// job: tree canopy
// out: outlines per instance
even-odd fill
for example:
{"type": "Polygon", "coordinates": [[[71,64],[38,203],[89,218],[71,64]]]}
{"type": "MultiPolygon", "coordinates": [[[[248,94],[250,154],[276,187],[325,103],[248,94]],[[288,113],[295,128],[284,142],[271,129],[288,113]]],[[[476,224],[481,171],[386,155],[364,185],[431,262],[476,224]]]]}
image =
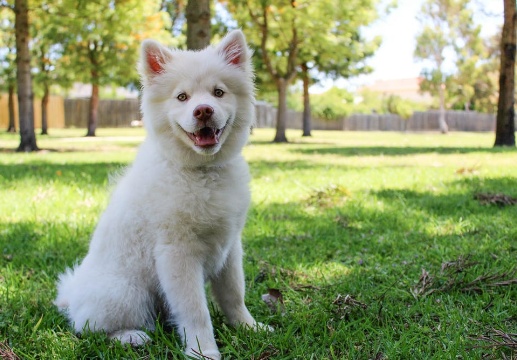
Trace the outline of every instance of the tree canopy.
{"type": "Polygon", "coordinates": [[[421,90],[430,94],[437,99],[441,113],[440,118],[440,127],[443,132],[447,132],[447,125],[443,114],[446,107],[467,110],[481,110],[488,111],[493,108],[494,76],[491,48],[481,37],[481,25],[474,22],[474,11],[476,4],[471,0],[425,0],[418,18],[423,28],[417,35],[416,40],[415,57],[424,63],[424,70],[422,74],[424,79],[421,83],[421,90]]]}
{"type": "Polygon", "coordinates": [[[356,72],[364,72],[368,68],[360,63],[375,50],[376,44],[363,41],[360,35],[360,25],[366,25],[376,17],[376,0],[357,0],[345,2],[334,0],[309,1],[305,0],[285,2],[287,1],[232,0],[229,6],[231,12],[245,32],[249,42],[257,51],[257,55],[261,58],[258,71],[265,71],[276,86],[278,97],[278,106],[275,142],[287,142],[285,134],[287,107],[286,103],[287,89],[298,74],[300,69],[313,67],[317,70],[342,76],[348,76],[356,72]]]}
{"type": "Polygon", "coordinates": [[[75,55],[70,57],[70,67],[77,75],[77,80],[92,85],[92,90],[89,121],[87,136],[95,136],[95,130],[97,126],[97,111],[99,95],[99,86],[110,84],[127,85],[138,82],[135,65],[138,55],[139,41],[146,37],[159,35],[165,28],[165,17],[157,11],[160,5],[157,1],[146,1],[130,0],[115,2],[109,0],[89,1],[81,1],[63,0],[60,6],[51,10],[62,14],[68,11],[67,16],[61,18],[62,26],[66,28],[68,36],[64,43],[64,53],[75,55]]]}

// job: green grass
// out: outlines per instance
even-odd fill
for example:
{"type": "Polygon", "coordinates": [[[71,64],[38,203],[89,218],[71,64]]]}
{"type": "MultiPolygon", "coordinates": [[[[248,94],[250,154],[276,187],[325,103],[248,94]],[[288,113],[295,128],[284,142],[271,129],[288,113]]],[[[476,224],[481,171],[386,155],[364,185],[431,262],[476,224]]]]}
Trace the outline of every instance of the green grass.
{"type": "MultiPolygon", "coordinates": [[[[495,330],[517,334],[517,287],[514,283],[517,253],[517,206],[492,206],[480,204],[473,196],[477,193],[502,193],[517,198],[517,150],[492,148],[493,134],[451,133],[445,136],[431,133],[418,134],[349,132],[314,132],[313,138],[301,138],[298,131],[288,133],[291,144],[270,144],[274,132],[257,128],[244,152],[251,166],[253,201],[244,235],[247,305],[258,320],[274,326],[275,333],[253,333],[225,326],[217,309],[212,309],[217,340],[225,359],[494,359],[513,356],[511,346],[492,346],[494,342],[478,340],[482,336],[495,338],[495,330]],[[260,297],[271,289],[280,289],[284,304],[273,312],[260,297]]],[[[57,274],[85,255],[92,230],[108,200],[111,177],[132,160],[144,133],[141,129],[100,129],[96,139],[82,138],[83,130],[51,130],[51,137],[38,137],[38,145],[44,150],[34,154],[21,154],[10,151],[18,145],[18,136],[0,133],[0,355],[17,354],[20,359],[180,359],[179,339],[170,328],[158,327],[151,344],[135,349],[108,341],[102,333],[77,337],[52,304],[57,274]]]]}

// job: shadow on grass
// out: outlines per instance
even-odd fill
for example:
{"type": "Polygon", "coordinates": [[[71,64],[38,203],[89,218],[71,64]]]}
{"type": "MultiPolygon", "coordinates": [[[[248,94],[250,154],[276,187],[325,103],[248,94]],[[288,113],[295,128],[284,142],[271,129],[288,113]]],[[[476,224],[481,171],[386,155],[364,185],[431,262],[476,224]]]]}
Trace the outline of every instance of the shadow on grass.
{"type": "Polygon", "coordinates": [[[39,162],[32,162],[29,164],[0,164],[0,183],[7,183],[16,184],[19,180],[30,179],[36,181],[42,185],[49,182],[76,183],[80,186],[89,185],[102,185],[107,183],[110,177],[119,173],[127,166],[127,163],[118,162],[100,163],[85,163],[63,164],[58,164],[43,161],[39,162]]]}
{"type": "MultiPolygon", "coordinates": [[[[83,147],[78,147],[62,145],[57,148],[49,148],[51,147],[40,148],[36,151],[31,153],[32,154],[59,153],[63,154],[66,153],[104,153],[114,151],[126,151],[131,150],[136,151],[136,150],[140,144],[132,142],[117,142],[115,145],[111,144],[107,144],[105,145],[101,144],[96,145],[95,143],[91,144],[87,144],[83,147]]],[[[7,154],[19,154],[16,148],[0,148],[0,153],[7,154]]]]}
{"type": "Polygon", "coordinates": [[[257,258],[263,256],[273,262],[289,263],[293,266],[316,263],[323,261],[336,261],[353,267],[360,260],[366,262],[365,256],[374,261],[384,258],[392,258],[398,261],[413,261],[415,254],[426,254],[427,260],[439,263],[463,254],[478,253],[488,256],[494,251],[515,252],[517,247],[508,245],[509,238],[517,236],[514,220],[517,216],[517,206],[500,207],[482,205],[473,197],[477,192],[506,193],[513,196],[517,195],[514,178],[502,177],[490,179],[469,178],[451,181],[448,193],[435,194],[431,192],[400,189],[385,189],[369,192],[368,197],[374,198],[365,205],[361,200],[344,199],[340,205],[328,206],[329,201],[321,201],[322,206],[299,203],[271,204],[265,206],[258,204],[252,206],[245,236],[257,258]]]}
{"type": "Polygon", "coordinates": [[[290,151],[303,154],[312,155],[329,155],[352,156],[379,156],[383,155],[388,156],[402,156],[433,153],[438,154],[463,154],[484,152],[485,153],[517,153],[517,148],[498,148],[476,147],[414,147],[410,146],[406,147],[388,146],[366,146],[364,147],[332,147],[310,148],[294,148],[290,151]]]}
{"type": "MultiPolygon", "coordinates": [[[[284,161],[256,160],[247,161],[250,167],[250,171],[253,179],[259,179],[260,177],[267,176],[272,173],[276,172],[289,173],[296,175],[296,173],[311,171],[317,174],[324,174],[330,165],[326,164],[318,164],[310,161],[300,160],[284,161]]],[[[353,167],[340,164],[333,164],[331,168],[338,168],[342,170],[351,169],[357,169],[357,166],[353,167]]]]}
{"type": "Polygon", "coordinates": [[[65,265],[70,266],[81,256],[85,254],[93,228],[92,223],[76,224],[70,224],[63,222],[9,222],[0,224],[1,233],[0,238],[0,248],[4,254],[0,261],[1,266],[11,265],[13,269],[18,269],[32,273],[38,276],[43,272],[45,277],[51,276],[56,271],[62,271],[65,265]]]}

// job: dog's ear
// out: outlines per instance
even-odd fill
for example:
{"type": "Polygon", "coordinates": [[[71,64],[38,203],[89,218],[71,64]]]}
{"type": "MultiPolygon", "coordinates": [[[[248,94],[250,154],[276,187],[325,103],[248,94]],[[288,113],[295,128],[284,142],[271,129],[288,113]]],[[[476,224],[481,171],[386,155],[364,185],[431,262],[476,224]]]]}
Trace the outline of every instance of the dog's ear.
{"type": "Polygon", "coordinates": [[[248,53],[249,51],[246,42],[244,34],[239,30],[234,30],[224,37],[217,47],[218,53],[225,59],[228,64],[240,66],[248,61],[249,57],[248,53]]]}
{"type": "Polygon", "coordinates": [[[141,52],[139,65],[139,69],[140,75],[144,78],[150,79],[164,72],[164,65],[172,59],[172,54],[170,50],[163,46],[159,43],[153,40],[144,40],[141,47],[141,52]]]}

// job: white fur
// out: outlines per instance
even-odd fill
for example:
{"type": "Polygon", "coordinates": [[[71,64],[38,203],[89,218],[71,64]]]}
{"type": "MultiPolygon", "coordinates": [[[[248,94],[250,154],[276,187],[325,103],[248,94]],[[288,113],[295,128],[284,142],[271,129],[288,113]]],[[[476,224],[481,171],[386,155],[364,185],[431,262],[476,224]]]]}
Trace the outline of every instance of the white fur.
{"type": "Polygon", "coordinates": [[[248,47],[240,30],[227,35],[218,46],[195,52],[170,50],[153,41],[144,41],[139,68],[143,85],[142,111],[148,136],[141,146],[133,164],[120,180],[94,232],[88,253],[80,265],[66,271],[59,279],[56,305],[67,314],[76,331],[106,331],[110,337],[136,346],[150,339],[142,329],[153,330],[158,312],[164,312],[176,325],[189,355],[201,353],[212,358],[221,358],[214,338],[204,287],[205,281],[210,281],[214,297],[231,325],[241,324],[254,328],[259,327],[244,305],[244,281],[242,262],[241,234],[250,200],[248,167],[240,153],[247,140],[254,117],[253,78],[248,47]],[[185,132],[196,132],[202,125],[193,115],[194,108],[202,103],[215,109],[209,125],[219,129],[226,126],[217,144],[209,148],[198,147],[185,132]],[[214,88],[224,89],[224,97],[214,97],[214,88]],[[189,95],[188,101],[179,101],[177,97],[181,91],[189,95]]]}

